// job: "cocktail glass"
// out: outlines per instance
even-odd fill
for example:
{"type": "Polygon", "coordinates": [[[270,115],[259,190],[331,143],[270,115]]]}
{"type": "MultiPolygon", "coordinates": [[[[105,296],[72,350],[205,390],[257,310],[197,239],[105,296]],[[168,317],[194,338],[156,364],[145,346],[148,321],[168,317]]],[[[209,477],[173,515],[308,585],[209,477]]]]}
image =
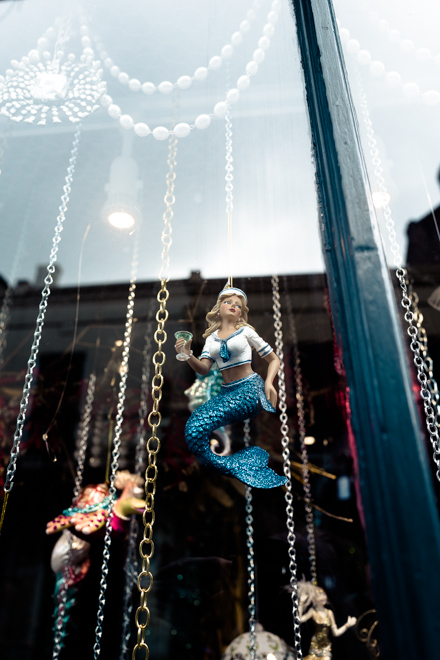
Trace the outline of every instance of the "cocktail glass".
{"type": "MultiPolygon", "coordinates": [[[[176,331],[174,337],[175,335],[176,340],[182,338],[184,339],[185,343],[185,344],[193,338],[192,332],[180,330],[182,331],[176,331]]],[[[186,353],[182,352],[176,355],[176,359],[180,361],[184,361],[188,360],[191,356],[186,353]]]]}

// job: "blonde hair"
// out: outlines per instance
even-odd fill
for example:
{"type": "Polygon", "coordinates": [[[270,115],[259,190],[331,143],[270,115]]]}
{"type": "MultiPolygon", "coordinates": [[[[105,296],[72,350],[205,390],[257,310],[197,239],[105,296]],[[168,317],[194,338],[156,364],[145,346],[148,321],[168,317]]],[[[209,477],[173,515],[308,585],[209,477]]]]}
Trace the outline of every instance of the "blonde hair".
{"type": "Polygon", "coordinates": [[[245,300],[241,295],[233,293],[229,294],[225,292],[218,298],[216,303],[209,313],[206,315],[206,319],[209,325],[207,329],[202,336],[205,338],[209,336],[219,329],[221,325],[221,320],[219,315],[220,305],[225,298],[236,296],[241,300],[242,306],[240,319],[236,324],[236,328],[239,329],[240,327],[247,326],[254,329],[248,322],[247,324],[249,310],[245,300]]]}
{"type": "Polygon", "coordinates": [[[298,581],[297,585],[298,595],[300,601],[302,600],[304,610],[311,606],[315,607],[317,599],[321,594],[325,594],[326,598],[328,598],[324,590],[311,582],[307,581],[303,578],[302,580],[298,581]]]}

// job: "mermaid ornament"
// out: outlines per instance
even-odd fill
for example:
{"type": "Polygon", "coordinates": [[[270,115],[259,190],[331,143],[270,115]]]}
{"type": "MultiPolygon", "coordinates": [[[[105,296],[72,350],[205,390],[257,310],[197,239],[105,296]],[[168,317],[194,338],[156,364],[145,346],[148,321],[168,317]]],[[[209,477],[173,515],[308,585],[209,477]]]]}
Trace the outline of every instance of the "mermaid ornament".
{"type": "Polygon", "coordinates": [[[279,359],[270,347],[247,322],[248,315],[247,298],[243,291],[233,286],[222,290],[214,307],[206,316],[209,325],[203,336],[206,340],[200,359],[195,358],[190,349],[191,341],[177,340],[175,346],[177,354],[184,352],[191,357],[186,361],[197,374],[206,375],[216,362],[224,378],[220,394],[212,398],[194,411],[186,424],[185,439],[189,448],[202,464],[213,467],[225,475],[235,477],[249,486],[261,488],[273,488],[285,484],[287,480],[268,467],[269,454],[259,446],[247,447],[231,455],[225,456],[215,454],[210,447],[210,434],[218,428],[254,417],[264,410],[276,413],[277,392],[272,384],[280,365],[279,359]],[[265,381],[251,369],[252,347],[269,364],[265,381]]]}

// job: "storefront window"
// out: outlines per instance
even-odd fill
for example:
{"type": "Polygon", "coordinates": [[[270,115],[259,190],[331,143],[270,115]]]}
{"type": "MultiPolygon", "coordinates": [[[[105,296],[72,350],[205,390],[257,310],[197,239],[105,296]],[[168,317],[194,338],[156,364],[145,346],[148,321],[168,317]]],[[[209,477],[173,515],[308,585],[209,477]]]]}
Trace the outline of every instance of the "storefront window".
{"type": "MultiPolygon", "coordinates": [[[[7,658],[130,657],[137,640],[144,636],[153,659],[294,658],[331,648],[335,658],[369,658],[376,641],[360,631],[375,629],[377,618],[368,551],[378,554],[371,531],[371,500],[364,509],[350,396],[361,396],[351,384],[345,361],[357,363],[352,348],[341,340],[331,282],[338,276],[323,257],[325,209],[319,194],[322,184],[308,84],[291,3],[281,0],[175,3],[99,2],[81,7],[71,2],[1,2],[0,25],[0,209],[2,214],[0,344],[0,480],[6,493],[0,550],[2,582],[0,637],[7,658]],[[208,314],[226,284],[246,293],[250,323],[264,342],[233,368],[252,369],[265,380],[272,366],[267,341],[283,361],[277,380],[278,412],[253,409],[236,418],[229,411],[202,448],[185,443],[185,426],[192,412],[222,390],[222,372],[196,375],[188,362],[176,360],[175,332],[191,332],[194,357],[203,354],[208,314]],[[137,631],[139,546],[145,527],[143,476],[148,463],[147,505],[154,508],[152,571],[155,583],[145,597],[152,617],[144,633],[137,631]],[[219,458],[241,451],[247,441],[268,452],[270,469],[252,490],[246,488],[247,466],[228,472],[219,458]],[[286,486],[272,483],[289,469],[294,515],[286,527],[286,486]],[[69,591],[62,586],[67,564],[70,571],[69,591]],[[137,478],[118,474],[125,469],[137,478]]],[[[429,167],[427,151],[421,147],[417,178],[396,165],[408,143],[388,128],[375,91],[370,115],[382,112],[377,135],[387,134],[382,162],[389,175],[400,235],[404,217],[415,217],[427,194],[417,183],[429,167]]],[[[347,50],[366,20],[351,22],[348,3],[336,5],[347,50]]],[[[404,111],[430,113],[419,132],[428,137],[435,110],[425,93],[419,105],[410,104],[405,87],[404,111]]],[[[220,368],[232,358],[226,352],[218,357],[220,368]]],[[[335,219],[334,240],[344,243],[335,219]]],[[[219,418],[215,402],[206,419],[219,418]]],[[[198,439],[201,421],[192,426],[198,439]]]]}

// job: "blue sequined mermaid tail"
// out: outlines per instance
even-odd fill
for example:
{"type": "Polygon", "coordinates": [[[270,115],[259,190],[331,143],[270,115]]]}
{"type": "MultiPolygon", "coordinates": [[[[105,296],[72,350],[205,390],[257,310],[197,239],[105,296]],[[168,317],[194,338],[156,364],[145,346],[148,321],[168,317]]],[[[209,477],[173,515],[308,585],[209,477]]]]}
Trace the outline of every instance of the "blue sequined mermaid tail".
{"type": "Polygon", "coordinates": [[[198,408],[193,412],[186,425],[185,432],[185,438],[190,451],[205,465],[212,466],[223,474],[235,477],[249,486],[261,488],[270,488],[277,487],[286,483],[287,479],[279,475],[268,467],[269,454],[260,447],[254,446],[246,448],[229,456],[220,456],[212,452],[209,445],[210,433],[222,426],[242,421],[256,416],[264,409],[275,412],[274,408],[266,398],[264,391],[264,382],[260,376],[254,374],[249,377],[227,385],[223,385],[221,393],[198,408]]]}

